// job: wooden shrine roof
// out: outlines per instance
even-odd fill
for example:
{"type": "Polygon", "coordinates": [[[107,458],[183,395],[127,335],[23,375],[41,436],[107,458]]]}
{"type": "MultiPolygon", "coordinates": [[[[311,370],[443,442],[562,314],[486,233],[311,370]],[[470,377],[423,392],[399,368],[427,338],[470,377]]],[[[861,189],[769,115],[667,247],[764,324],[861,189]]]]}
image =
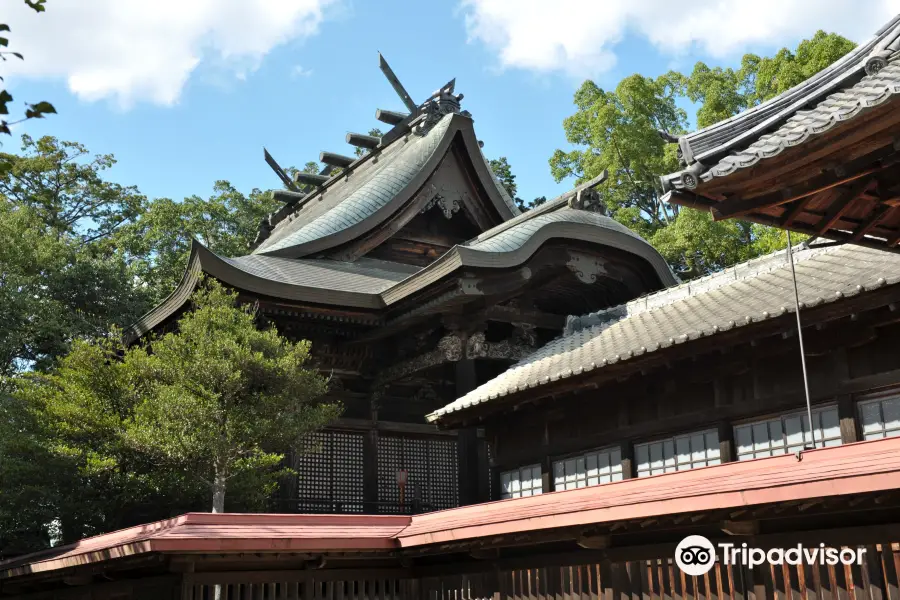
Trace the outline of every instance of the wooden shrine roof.
{"type": "MultiPolygon", "coordinates": [[[[502,403],[523,392],[534,394],[536,389],[558,381],[594,372],[625,361],[637,361],[658,351],[703,338],[722,334],[750,324],[776,318],[795,311],[794,292],[786,251],[781,251],[635,300],[626,304],[579,317],[569,317],[564,334],[475,390],[427,416],[430,421],[444,422],[466,417],[457,415],[485,403],[502,403]]],[[[900,256],[865,248],[848,246],[808,249],[794,253],[801,307],[811,308],[831,303],[900,282],[900,256]]]]}
{"type": "Polygon", "coordinates": [[[395,212],[397,206],[407,201],[416,193],[444,156],[455,135],[461,133],[470,156],[478,157],[472,160],[496,211],[505,220],[519,214],[514,202],[491,173],[474,137],[471,119],[459,114],[447,114],[422,134],[410,133],[398,137],[377,152],[365,155],[302,200],[288,216],[275,225],[269,236],[255,249],[253,253],[300,257],[335,246],[358,237],[379,224],[395,212]]]}
{"type": "Polygon", "coordinates": [[[544,205],[490,229],[467,243],[454,247],[429,265],[420,267],[363,257],[352,262],[323,258],[288,258],[259,253],[231,259],[219,256],[195,241],[187,270],[178,287],[165,301],[141,318],[132,328],[132,336],[143,335],[174,313],[188,300],[203,272],[243,290],[273,297],[328,305],[377,310],[390,306],[422,290],[464,267],[507,269],[524,265],[544,243],[553,240],[575,240],[627,252],[644,261],[655,274],[659,288],[676,284],[677,280],[660,254],[644,239],[609,217],[570,205],[577,188],[544,205]]]}
{"type": "Polygon", "coordinates": [[[900,438],[890,438],[779,456],[736,462],[579,489],[477,505],[412,516],[224,514],[195,513],[89,538],[74,544],[0,562],[0,580],[48,572],[148,553],[211,553],[218,554],[314,552],[397,552],[446,543],[536,532],[741,507],[756,507],[776,502],[845,497],[900,488],[900,438]]]}
{"type": "Polygon", "coordinates": [[[896,248],[900,242],[900,212],[894,210],[900,203],[900,181],[893,168],[900,160],[900,123],[897,116],[897,103],[900,87],[900,15],[885,25],[875,36],[832,65],[789,91],[720,123],[679,138],[679,154],[685,168],[661,178],[668,202],[710,211],[715,219],[739,218],[819,237],[877,248],[896,248]]]}

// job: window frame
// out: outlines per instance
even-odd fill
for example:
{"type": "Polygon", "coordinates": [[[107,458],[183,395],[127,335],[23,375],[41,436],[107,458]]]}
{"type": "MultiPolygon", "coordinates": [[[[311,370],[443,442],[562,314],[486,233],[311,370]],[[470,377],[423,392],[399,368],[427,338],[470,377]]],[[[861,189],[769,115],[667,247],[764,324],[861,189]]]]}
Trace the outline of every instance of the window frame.
{"type": "MultiPolygon", "coordinates": [[[[808,419],[807,412],[804,408],[781,412],[768,414],[735,422],[732,427],[732,433],[734,440],[734,460],[738,462],[788,454],[798,451],[797,444],[792,444],[788,439],[789,434],[785,419],[799,417],[801,422],[802,446],[799,450],[804,449],[807,443],[806,433],[802,428],[804,420],[808,419]],[[754,439],[754,426],[764,425],[765,423],[770,442],[768,450],[755,448],[758,442],[754,439]],[[777,448],[784,451],[776,454],[775,449],[771,444],[771,432],[770,423],[777,421],[780,422],[782,445],[777,448]],[[738,429],[749,426],[751,448],[750,452],[741,452],[738,429]],[[757,456],[757,452],[766,452],[770,454],[757,456]]],[[[813,419],[818,421],[816,429],[816,447],[820,448],[837,446],[843,444],[840,428],[840,417],[838,405],[835,401],[812,406],[813,419]],[[834,410],[837,417],[837,436],[824,437],[826,428],[822,420],[824,412],[834,410]],[[839,443],[826,445],[826,442],[835,440],[839,443]]]]}
{"type": "Polygon", "coordinates": [[[689,432],[661,437],[634,444],[634,472],[636,478],[641,478],[668,473],[691,470],[697,468],[722,464],[721,447],[721,438],[719,434],[719,428],[714,426],[689,432]],[[691,445],[692,438],[703,435],[705,456],[702,461],[706,464],[693,465],[701,461],[694,459],[695,451],[691,445]],[[679,462],[678,440],[687,439],[690,460],[679,462]],[[655,444],[662,444],[662,467],[653,468],[655,461],[650,447],[655,444]],[[713,448],[706,447],[707,436],[711,434],[715,435],[716,442],[714,448],[716,454],[713,458],[709,454],[713,448]],[[642,447],[647,447],[647,468],[642,470],[641,465],[640,451],[642,447]],[[666,442],[671,443],[673,464],[666,465],[666,442]]]}
{"type": "Polygon", "coordinates": [[[541,462],[537,462],[506,470],[500,471],[499,475],[500,487],[500,500],[535,496],[543,494],[543,475],[541,462]],[[510,478],[510,488],[515,480],[518,484],[518,489],[507,492],[503,480],[504,476],[513,474],[517,474],[517,479],[510,478]],[[530,482],[529,488],[523,488],[522,483],[525,479],[522,476],[524,470],[528,469],[530,477],[526,480],[530,482]],[[537,487],[533,484],[537,481],[537,487]],[[525,491],[529,491],[526,495],[525,491]]]}
{"type": "Polygon", "coordinates": [[[573,454],[564,455],[551,460],[551,478],[553,491],[561,491],[608,484],[625,479],[622,448],[620,444],[614,444],[573,454]],[[565,470],[570,461],[575,461],[576,471],[573,480],[576,487],[568,487],[568,480],[570,476],[565,470]],[[588,474],[588,459],[593,456],[597,458],[597,473],[594,477],[588,474]],[[609,456],[608,465],[609,473],[601,473],[600,457],[605,454],[609,456]],[[563,466],[562,485],[558,484],[557,465],[563,466]],[[577,466],[578,461],[583,461],[582,470],[584,477],[578,477],[577,466]],[[613,463],[613,453],[618,453],[618,463],[613,463]],[[605,476],[609,476],[609,481],[600,481],[605,476]],[[597,479],[597,483],[588,483],[592,479],[597,479]],[[583,480],[585,485],[577,485],[583,480]]]}
{"type": "Polygon", "coordinates": [[[888,429],[885,420],[884,403],[888,401],[894,401],[900,403],[900,389],[896,388],[884,391],[859,397],[856,403],[856,413],[859,423],[858,428],[861,441],[867,441],[900,436],[900,427],[888,429]],[[863,409],[873,405],[878,405],[880,429],[880,435],[875,437],[868,437],[866,431],[866,425],[863,416],[863,409]]]}

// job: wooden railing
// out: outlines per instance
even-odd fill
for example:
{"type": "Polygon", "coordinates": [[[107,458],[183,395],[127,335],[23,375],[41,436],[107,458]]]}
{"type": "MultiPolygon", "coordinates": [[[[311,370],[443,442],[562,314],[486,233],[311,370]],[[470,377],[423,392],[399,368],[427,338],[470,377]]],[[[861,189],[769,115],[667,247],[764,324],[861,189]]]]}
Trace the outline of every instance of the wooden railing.
{"type": "Polygon", "coordinates": [[[38,600],[147,600],[159,598],[178,600],[630,600],[900,600],[900,545],[886,543],[867,545],[864,564],[849,566],[760,566],[753,569],[717,564],[708,574],[698,577],[685,576],[670,558],[529,569],[436,577],[412,578],[409,571],[380,571],[377,577],[371,576],[372,571],[233,571],[222,573],[192,573],[176,576],[98,584],[20,597],[38,600]]]}

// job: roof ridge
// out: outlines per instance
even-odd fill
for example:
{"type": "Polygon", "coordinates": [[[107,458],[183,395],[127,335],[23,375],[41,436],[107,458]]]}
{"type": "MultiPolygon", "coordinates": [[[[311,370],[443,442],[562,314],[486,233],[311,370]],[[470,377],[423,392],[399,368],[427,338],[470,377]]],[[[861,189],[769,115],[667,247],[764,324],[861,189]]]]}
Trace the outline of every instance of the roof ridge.
{"type": "Polygon", "coordinates": [[[461,246],[472,246],[491,238],[517,225],[542,215],[562,208],[567,205],[568,200],[583,190],[594,188],[607,180],[608,172],[605,170],[597,176],[579,185],[549,201],[535,208],[522,213],[492,228],[465,242],[461,246]]]}
{"type": "MultiPolygon", "coordinates": [[[[783,268],[788,265],[785,248],[732,266],[702,277],[637,298],[625,303],[582,315],[571,315],[567,317],[562,337],[569,336],[586,329],[606,324],[644,313],[684,298],[700,295],[720,288],[731,283],[755,277],[763,273],[783,268]]],[[[793,252],[794,262],[796,264],[817,256],[834,251],[841,246],[831,246],[822,248],[795,249],[802,246],[798,244],[793,252]]]]}

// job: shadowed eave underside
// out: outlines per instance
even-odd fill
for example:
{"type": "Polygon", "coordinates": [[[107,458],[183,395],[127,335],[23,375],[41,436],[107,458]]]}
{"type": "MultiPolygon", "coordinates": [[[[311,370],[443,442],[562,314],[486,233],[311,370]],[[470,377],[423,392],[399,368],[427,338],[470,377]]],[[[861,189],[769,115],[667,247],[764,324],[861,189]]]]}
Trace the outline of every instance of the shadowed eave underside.
{"type": "MultiPolygon", "coordinates": [[[[707,277],[664,290],[621,306],[579,317],[570,317],[564,334],[475,390],[427,416],[430,422],[465,418],[465,413],[474,407],[527,391],[540,394],[544,386],[551,392],[549,384],[591,372],[598,372],[607,366],[639,358],[667,348],[794,312],[794,290],[785,251],[744,263],[707,277]]],[[[794,254],[801,306],[814,307],[900,282],[900,255],[855,246],[808,250],[794,254]]]]}

